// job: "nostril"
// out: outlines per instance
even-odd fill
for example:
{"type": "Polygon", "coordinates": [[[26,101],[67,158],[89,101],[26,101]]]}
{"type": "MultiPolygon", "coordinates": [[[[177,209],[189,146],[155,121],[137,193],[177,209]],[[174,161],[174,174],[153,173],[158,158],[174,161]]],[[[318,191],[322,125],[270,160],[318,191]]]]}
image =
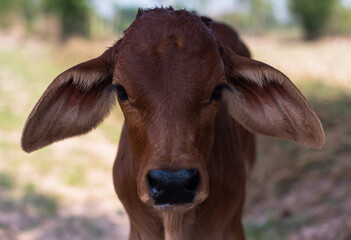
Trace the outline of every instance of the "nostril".
{"type": "Polygon", "coordinates": [[[187,184],[186,189],[187,191],[192,192],[196,191],[199,183],[200,181],[200,176],[198,171],[196,169],[195,171],[197,172],[194,172],[192,177],[189,183],[187,184]]]}
{"type": "Polygon", "coordinates": [[[150,174],[149,172],[147,175],[147,178],[150,188],[151,189],[153,194],[157,194],[161,192],[162,191],[162,187],[161,186],[150,174]]]}

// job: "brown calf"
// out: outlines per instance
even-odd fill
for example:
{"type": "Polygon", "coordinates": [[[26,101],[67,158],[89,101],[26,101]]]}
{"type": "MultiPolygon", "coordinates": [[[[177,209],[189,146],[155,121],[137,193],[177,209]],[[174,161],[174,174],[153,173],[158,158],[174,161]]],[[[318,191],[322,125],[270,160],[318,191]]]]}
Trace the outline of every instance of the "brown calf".
{"type": "Polygon", "coordinates": [[[320,148],[324,142],[324,133],[319,120],[304,97],[286,76],[272,67],[249,58],[249,52],[236,33],[228,27],[184,10],[156,8],[138,12],[136,19],[125,32],[124,37],[99,57],[80,64],[64,72],[53,81],[33,109],[25,125],[22,138],[22,146],[25,151],[30,152],[65,138],[86,133],[98,125],[109,113],[117,99],[126,119],[113,172],[115,189],[129,216],[131,227],[130,239],[183,239],[245,239],[241,219],[244,199],[247,167],[254,162],[254,133],[292,140],[303,145],[320,148]]]}

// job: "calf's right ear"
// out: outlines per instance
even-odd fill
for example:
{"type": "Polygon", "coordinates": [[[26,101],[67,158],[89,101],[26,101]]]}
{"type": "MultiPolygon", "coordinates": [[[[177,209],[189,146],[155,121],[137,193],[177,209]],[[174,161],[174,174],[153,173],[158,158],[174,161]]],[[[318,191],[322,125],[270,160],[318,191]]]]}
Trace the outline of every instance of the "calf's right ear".
{"type": "Polygon", "coordinates": [[[302,145],[310,147],[319,148],[323,146],[325,139],[324,132],[320,121],[301,92],[297,88],[283,73],[266,64],[249,58],[238,56],[229,49],[222,47],[221,54],[225,67],[228,84],[231,91],[224,91],[224,99],[227,103],[229,112],[233,118],[237,120],[240,124],[251,132],[290,140],[302,145]]]}
{"type": "Polygon", "coordinates": [[[36,104],[30,114],[25,124],[22,136],[21,143],[23,150],[29,153],[57,141],[70,137],[86,133],[95,127],[109,114],[110,110],[115,104],[116,100],[115,91],[111,91],[112,84],[114,60],[112,51],[114,49],[109,49],[104,54],[99,57],[77,65],[60,74],[48,87],[36,104]]]}

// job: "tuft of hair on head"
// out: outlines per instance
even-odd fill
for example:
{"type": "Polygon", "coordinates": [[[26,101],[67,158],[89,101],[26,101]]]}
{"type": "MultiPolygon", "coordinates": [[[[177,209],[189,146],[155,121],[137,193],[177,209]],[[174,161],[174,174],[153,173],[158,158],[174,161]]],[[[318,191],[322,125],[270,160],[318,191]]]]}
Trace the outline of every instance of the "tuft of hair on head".
{"type": "Polygon", "coordinates": [[[137,11],[136,19],[143,15],[145,11],[143,10],[145,9],[139,8],[138,9],[138,13],[137,11]]]}
{"type": "Polygon", "coordinates": [[[168,7],[164,9],[166,9],[172,11],[174,11],[174,8],[171,6],[168,7]]]}
{"type": "Polygon", "coordinates": [[[138,8],[138,12],[137,12],[135,20],[136,19],[140,17],[146,13],[149,12],[153,11],[157,10],[156,11],[161,9],[162,11],[162,9],[172,11],[174,11],[174,8],[171,6],[167,7],[163,7],[161,4],[161,7],[147,8],[146,9],[138,8]]]}

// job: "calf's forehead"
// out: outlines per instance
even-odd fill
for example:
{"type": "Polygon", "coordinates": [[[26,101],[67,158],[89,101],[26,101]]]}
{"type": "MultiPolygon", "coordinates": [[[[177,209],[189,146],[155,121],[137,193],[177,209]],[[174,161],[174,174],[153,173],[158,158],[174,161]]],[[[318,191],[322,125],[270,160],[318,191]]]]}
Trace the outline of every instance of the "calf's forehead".
{"type": "Polygon", "coordinates": [[[172,89],[173,92],[178,90],[184,93],[188,91],[192,92],[195,88],[197,92],[205,94],[216,86],[219,81],[223,80],[224,69],[222,61],[219,54],[216,40],[211,32],[197,16],[176,17],[168,16],[163,19],[159,19],[152,21],[149,19],[137,19],[126,32],[119,49],[116,67],[116,76],[120,78],[119,80],[132,87],[132,88],[162,90],[172,89]]]}

